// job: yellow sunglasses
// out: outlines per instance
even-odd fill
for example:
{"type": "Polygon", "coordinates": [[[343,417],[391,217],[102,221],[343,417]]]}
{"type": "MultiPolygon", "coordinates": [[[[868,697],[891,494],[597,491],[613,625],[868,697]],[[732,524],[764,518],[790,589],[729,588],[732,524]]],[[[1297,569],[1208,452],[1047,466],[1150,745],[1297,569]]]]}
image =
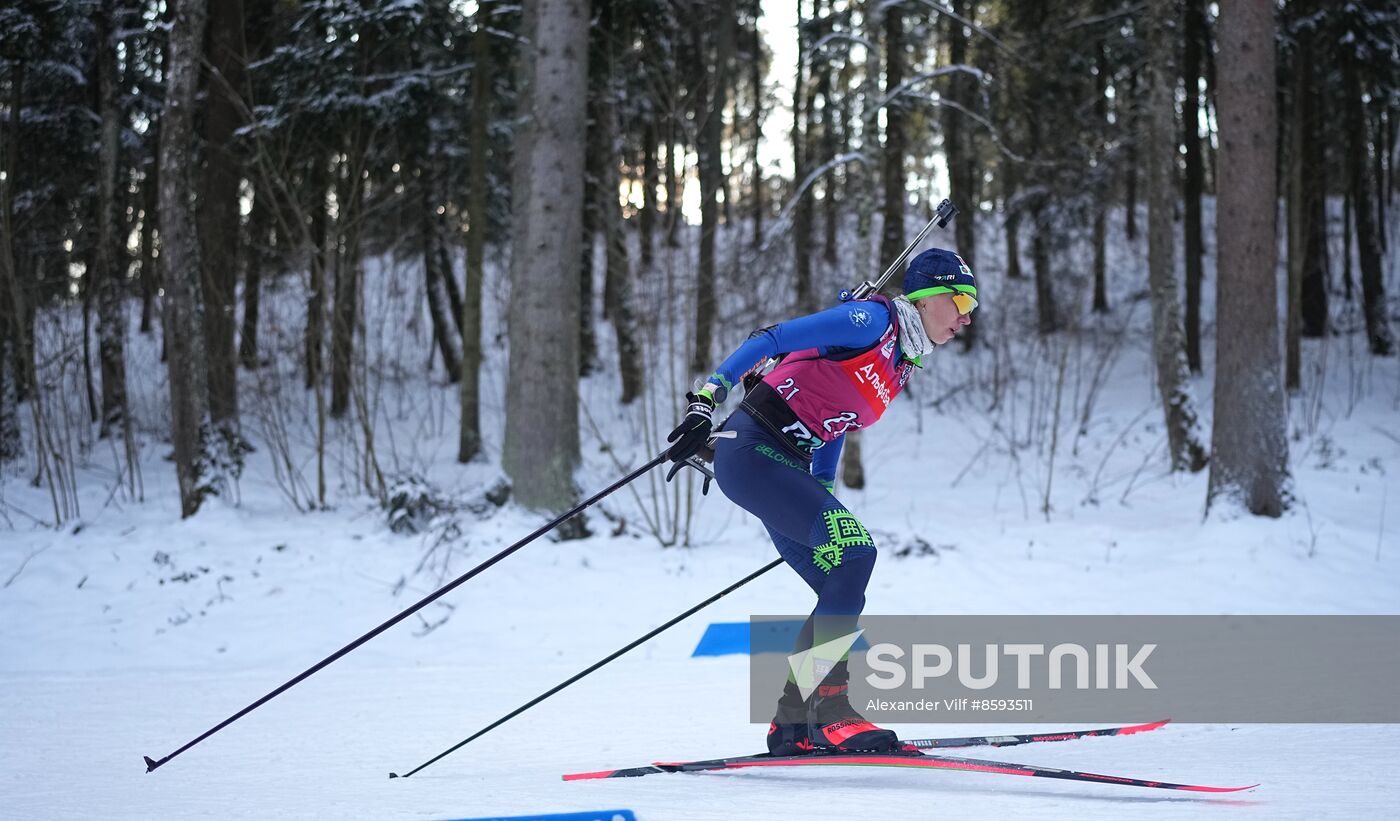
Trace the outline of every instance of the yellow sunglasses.
{"type": "Polygon", "coordinates": [[[954,304],[961,316],[966,316],[978,307],[978,302],[975,295],[954,289],[953,287],[940,285],[919,290],[907,295],[908,300],[912,301],[926,297],[943,293],[950,294],[954,304]]]}
{"type": "Polygon", "coordinates": [[[965,316],[970,314],[978,306],[978,302],[975,297],[965,293],[954,293],[951,295],[954,304],[957,308],[960,315],[965,316]]]}

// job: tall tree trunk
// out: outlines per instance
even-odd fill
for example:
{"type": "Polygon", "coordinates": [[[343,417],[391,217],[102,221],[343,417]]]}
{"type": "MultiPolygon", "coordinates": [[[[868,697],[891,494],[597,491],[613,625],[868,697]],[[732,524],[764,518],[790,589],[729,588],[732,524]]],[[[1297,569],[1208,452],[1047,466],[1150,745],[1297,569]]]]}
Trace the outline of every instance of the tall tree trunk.
{"type": "Polygon", "coordinates": [[[1370,351],[1377,356],[1388,356],[1394,353],[1394,340],[1389,323],[1382,268],[1382,255],[1375,222],[1372,181],[1367,168],[1369,149],[1368,133],[1357,63],[1353,47],[1348,47],[1343,58],[1344,93],[1348,139],[1347,161],[1355,226],[1363,305],[1370,351]]]}
{"type": "Polygon", "coordinates": [[[444,292],[449,306],[448,317],[458,335],[461,333],[464,309],[461,287],[455,276],[451,256],[451,249],[447,239],[449,230],[445,219],[445,206],[442,211],[435,211],[432,215],[436,225],[439,241],[437,248],[440,259],[438,264],[445,273],[443,279],[444,292]]]}
{"type": "Polygon", "coordinates": [[[1137,212],[1138,192],[1139,144],[1142,137],[1141,118],[1140,114],[1142,106],[1139,87],[1139,70],[1135,68],[1130,73],[1128,82],[1127,109],[1127,134],[1124,166],[1125,180],[1125,232],[1127,240],[1132,241],[1137,239],[1137,212]]]}
{"type": "MultiPolygon", "coordinates": [[[[309,194],[314,176],[311,162],[303,157],[299,169],[291,174],[285,187],[263,183],[273,190],[272,205],[275,211],[276,251],[273,259],[278,273],[311,271],[312,259],[318,247],[312,234],[311,218],[317,209],[313,207],[312,198],[309,194]]],[[[313,153],[312,147],[308,147],[308,153],[313,153]]]]}
{"type": "Polygon", "coordinates": [[[1106,295],[1106,218],[1107,202],[1103,201],[1096,209],[1091,230],[1091,240],[1093,248],[1093,276],[1094,282],[1092,302],[1092,312],[1097,313],[1109,313],[1109,308],[1106,295]]]}
{"type": "Polygon", "coordinates": [[[684,182],[681,178],[685,171],[683,158],[677,156],[684,153],[683,132],[677,127],[675,111],[667,115],[668,131],[665,193],[666,191],[666,242],[668,247],[673,248],[679,247],[678,235],[679,225],[682,218],[682,208],[680,200],[683,193],[684,182]]]}
{"type": "MultiPolygon", "coordinates": [[[[1301,383],[1300,336],[1318,337],[1326,333],[1328,318],[1328,272],[1327,229],[1325,207],[1326,185],[1326,162],[1318,62],[1326,51],[1319,49],[1313,25],[1304,25],[1297,31],[1292,74],[1289,138],[1285,171],[1287,188],[1288,294],[1287,304],[1285,384],[1289,391],[1297,390],[1301,383]]],[[[1304,0],[1292,14],[1300,18],[1315,16],[1319,8],[1314,0],[1304,0]]]]}
{"type": "MultiPolygon", "coordinates": [[[[139,331],[143,334],[151,334],[155,300],[160,282],[155,236],[158,219],[159,184],[159,152],[154,152],[149,161],[148,170],[141,184],[142,205],[140,243],[140,273],[142,297],[142,305],[139,331]]],[[[152,125],[155,142],[159,142],[159,120],[152,125]]]]}
{"type": "MultiPolygon", "coordinates": [[[[592,245],[594,238],[601,238],[604,252],[602,318],[612,320],[612,311],[618,303],[617,291],[621,285],[620,276],[630,277],[624,226],[620,210],[621,173],[618,166],[626,148],[617,137],[619,130],[616,106],[620,91],[613,73],[613,38],[624,40],[630,37],[625,21],[620,23],[612,4],[600,4],[594,27],[593,57],[590,66],[592,86],[589,103],[590,129],[585,163],[590,169],[585,179],[596,184],[594,192],[584,191],[590,207],[585,207],[585,256],[589,257],[586,277],[590,283],[589,297],[582,302],[585,313],[581,320],[587,336],[596,337],[591,309],[592,245]],[[614,210],[618,212],[616,227],[611,224],[614,210]],[[594,226],[589,228],[590,215],[594,226]]],[[[581,354],[596,357],[596,343],[591,339],[581,350],[581,354]]],[[[592,363],[583,363],[582,373],[590,372],[592,363]]]]}
{"type": "MultiPolygon", "coordinates": [[[[97,424],[101,418],[101,412],[94,386],[91,353],[93,303],[99,284],[85,278],[81,286],[82,306],[82,338],[81,342],[83,381],[90,421],[97,424]]],[[[95,245],[85,250],[83,262],[85,270],[94,273],[98,271],[98,252],[95,245]]]]}
{"type": "Polygon", "coordinates": [[[175,7],[166,61],[166,96],[160,136],[160,184],[161,254],[165,285],[163,325],[168,354],[172,436],[183,518],[195,514],[208,491],[204,469],[211,461],[206,457],[210,439],[200,251],[195,220],[190,169],[193,155],[195,102],[206,16],[205,0],[179,0],[175,7]]]}
{"type": "MultiPolygon", "coordinates": [[[[1030,156],[1037,161],[1028,165],[1030,188],[1027,209],[1033,232],[1031,246],[1037,310],[1037,332],[1042,335],[1057,333],[1060,329],[1055,277],[1051,267],[1057,232],[1050,200],[1056,185],[1052,164],[1063,150],[1056,133],[1056,125],[1052,120],[1052,110],[1058,103],[1055,85],[1049,82],[1043,70],[1026,72],[1023,93],[1032,101],[1024,117],[1030,156]]],[[[1028,11],[1023,13],[1019,26],[1031,36],[1030,62],[1031,66],[1048,66],[1052,63],[1051,39],[1036,35],[1052,24],[1048,2],[1027,3],[1028,11]]]]}
{"type": "Polygon", "coordinates": [[[488,229],[486,168],[490,147],[487,127],[492,115],[492,82],[496,69],[491,60],[490,35],[486,22],[496,0],[485,0],[478,5],[477,31],[472,36],[473,69],[472,74],[472,117],[469,130],[466,202],[468,221],[462,325],[462,356],[460,390],[461,419],[459,434],[458,461],[464,463],[474,460],[481,451],[480,406],[480,370],[482,358],[482,308],[485,238],[488,229]]]}
{"type": "MultiPolygon", "coordinates": [[[[1347,303],[1354,300],[1354,282],[1352,262],[1352,239],[1354,235],[1353,227],[1354,223],[1350,185],[1348,180],[1348,185],[1343,197],[1343,218],[1342,223],[1343,245],[1343,270],[1344,296],[1347,303]]],[[[1348,169],[1348,177],[1351,175],[1348,169]]]]}
{"type": "Polygon", "coordinates": [[[1033,235],[1031,242],[1036,294],[1038,332],[1043,335],[1057,333],[1060,329],[1055,288],[1055,273],[1051,267],[1050,235],[1054,232],[1050,222],[1051,217],[1046,206],[1038,202],[1031,210],[1033,235]]]}
{"type": "Polygon", "coordinates": [[[1397,132],[1400,128],[1400,117],[1395,116],[1400,112],[1400,106],[1388,104],[1385,111],[1385,148],[1384,155],[1385,159],[1386,177],[1381,189],[1385,194],[1385,199],[1389,202],[1393,201],[1400,190],[1400,184],[1395,173],[1394,164],[1396,157],[1396,144],[1397,132]]]}
{"type": "MultiPolygon", "coordinates": [[[[1376,196],[1376,224],[1380,248],[1383,255],[1388,251],[1386,208],[1386,198],[1384,159],[1386,155],[1385,142],[1384,110],[1380,109],[1374,114],[1373,167],[1373,186],[1376,196]]],[[[1373,105],[1381,105],[1380,101],[1376,100],[1373,95],[1373,105]]]]}
{"type": "Polygon", "coordinates": [[[23,378],[21,361],[17,339],[19,335],[18,320],[21,313],[15,309],[13,293],[18,290],[15,281],[14,259],[8,227],[13,224],[8,206],[9,199],[8,180],[0,180],[0,205],[6,212],[0,218],[0,262],[0,465],[16,460],[24,453],[22,430],[19,406],[19,389],[23,378]]]}
{"type": "Polygon", "coordinates": [[[1185,3],[1184,38],[1185,42],[1182,72],[1185,90],[1182,131],[1185,143],[1184,210],[1184,240],[1186,291],[1185,320],[1185,341],[1187,362],[1192,373],[1199,374],[1202,370],[1200,337],[1201,333],[1200,303],[1203,274],[1203,250],[1201,205],[1203,181],[1203,170],[1198,120],[1199,114],[1199,82],[1202,42],[1204,38],[1204,0],[1189,0],[1185,3]]]}
{"type": "Polygon", "coordinates": [[[762,41],[757,15],[761,13],[761,8],[755,3],[755,17],[751,43],[750,80],[754,101],[752,116],[752,158],[753,214],[753,230],[752,247],[759,248],[762,244],[764,212],[766,208],[764,194],[763,170],[760,160],[759,148],[762,141],[763,96],[762,61],[759,56],[761,52],[762,41]]]}
{"type": "MultiPolygon", "coordinates": [[[[600,48],[606,91],[599,98],[597,110],[598,115],[600,184],[603,192],[615,192],[599,199],[599,212],[606,249],[605,311],[615,329],[621,381],[620,404],[630,404],[642,393],[644,364],[635,311],[632,302],[632,273],[621,203],[615,193],[620,189],[620,175],[616,159],[622,152],[614,76],[615,66],[611,42],[600,48]]],[[[600,23],[607,31],[613,28],[606,10],[600,23]]]]}
{"type": "Polygon", "coordinates": [[[243,124],[241,95],[245,86],[246,49],[244,39],[243,0],[219,0],[208,9],[206,99],[203,109],[204,161],[197,212],[205,303],[204,317],[208,362],[211,419],[216,426],[237,430],[237,388],[234,338],[236,323],[235,298],[240,235],[239,191],[242,162],[235,145],[235,131],[243,124]]]}
{"type": "MultiPolygon", "coordinates": [[[[1326,49],[1320,47],[1316,33],[1309,30],[1303,39],[1307,56],[1301,59],[1297,70],[1302,76],[1300,108],[1293,122],[1300,129],[1301,143],[1299,151],[1302,168],[1300,196],[1302,227],[1302,265],[1300,273],[1300,298],[1301,334],[1308,337],[1322,337],[1328,332],[1329,306],[1328,294],[1330,261],[1326,204],[1328,176],[1326,124],[1327,120],[1324,69],[1331,70],[1324,62],[1326,49]]],[[[1317,10],[1316,0],[1312,0],[1305,8],[1317,10]]]]}
{"type": "Polygon", "coordinates": [[[1021,213],[1020,208],[1013,202],[1019,190],[1019,171],[1013,159],[1003,157],[1000,161],[1003,206],[1008,278],[1019,279],[1023,277],[1020,261],[1019,232],[1021,213]]]}
{"type": "Polygon", "coordinates": [[[1280,157],[1284,191],[1286,197],[1285,228],[1287,243],[1286,274],[1286,301],[1284,331],[1285,388],[1291,393],[1301,388],[1301,356],[1300,343],[1301,321],[1301,276],[1303,264],[1303,230],[1304,218],[1302,204],[1303,177],[1308,173],[1302,158],[1303,125],[1300,121],[1303,107],[1307,104],[1300,98],[1306,93],[1304,78],[1302,42],[1307,35],[1300,33],[1294,57],[1291,102],[1291,122],[1287,127],[1288,142],[1280,157]]]}
{"type": "Polygon", "coordinates": [[[248,241],[245,247],[244,298],[242,321],[239,334],[239,362],[244,369],[253,370],[259,367],[258,338],[261,289],[263,274],[272,257],[271,253],[273,228],[276,219],[274,198],[268,190],[259,190],[254,193],[252,210],[250,215],[248,241]]]}
{"type": "Polygon", "coordinates": [[[699,169],[701,196],[701,229],[695,310],[695,347],[690,369],[696,373],[709,372],[716,307],[715,247],[719,221],[717,200],[723,183],[722,145],[729,86],[730,65],[734,49],[734,0],[718,0],[710,21],[714,29],[715,55],[713,73],[700,80],[706,91],[697,94],[696,118],[700,124],[699,169]]]}
{"type": "MultiPolygon", "coordinates": [[[[580,311],[579,334],[579,354],[580,376],[587,376],[592,370],[596,356],[596,342],[593,318],[594,261],[596,240],[599,231],[600,187],[599,183],[601,145],[598,125],[600,118],[597,111],[598,99],[605,91],[594,65],[586,107],[588,124],[585,139],[585,163],[581,217],[582,227],[579,268],[579,299],[580,311]]],[[[605,319],[607,308],[606,302],[603,308],[605,319]]]]}
{"type": "MultiPolygon", "coordinates": [[[[719,177],[719,222],[728,226],[734,221],[733,210],[734,198],[731,175],[727,173],[721,173],[719,177]]],[[[721,169],[732,169],[738,164],[734,162],[737,140],[724,140],[721,144],[721,169]]],[[[726,90],[735,92],[728,107],[730,122],[737,122],[738,107],[737,102],[737,87],[726,90]]],[[[730,80],[731,86],[735,86],[732,79],[733,73],[731,64],[730,80]]]]}
{"type": "Polygon", "coordinates": [[[308,262],[310,280],[307,299],[307,317],[304,341],[304,358],[305,388],[318,390],[322,381],[326,291],[328,261],[335,254],[328,244],[328,214],[326,197],[328,184],[327,159],[318,150],[313,157],[308,178],[311,190],[311,221],[310,232],[312,247],[308,262]]]}
{"type": "MultiPolygon", "coordinates": [[[[12,295],[14,272],[13,253],[10,247],[9,227],[12,223],[7,212],[0,224],[0,234],[0,465],[16,460],[23,455],[23,441],[18,396],[22,378],[18,347],[16,343],[18,311],[14,308],[12,295]]],[[[0,207],[8,203],[8,181],[0,181],[0,207]]]]}
{"type": "Polygon", "coordinates": [[[640,261],[643,270],[650,270],[653,264],[654,248],[654,237],[657,214],[657,187],[659,183],[659,166],[658,162],[659,146],[655,116],[644,117],[642,140],[643,170],[642,176],[643,190],[643,205],[638,217],[638,225],[640,236],[640,261]]]}
{"type": "MultiPolygon", "coordinates": [[[[4,170],[4,179],[0,179],[0,277],[4,277],[0,284],[0,330],[8,327],[9,351],[12,358],[7,390],[12,390],[16,407],[30,396],[32,387],[36,385],[33,354],[33,301],[26,298],[25,284],[33,281],[33,252],[22,252],[13,232],[16,225],[14,189],[19,183],[18,147],[20,119],[11,115],[7,122],[8,132],[0,130],[0,170],[4,170]]],[[[12,112],[24,111],[27,65],[21,58],[13,64],[9,87],[10,97],[6,102],[12,112]]],[[[36,402],[30,409],[35,412],[36,428],[43,423],[37,412],[40,405],[36,402]]],[[[22,453],[22,443],[16,438],[14,456],[22,453]]],[[[36,452],[42,452],[42,443],[36,441],[36,452]]],[[[0,374],[7,366],[0,362],[0,374]]],[[[17,415],[12,423],[18,425],[17,415]]]]}
{"type": "Polygon", "coordinates": [[[810,172],[809,152],[810,144],[807,129],[809,121],[808,111],[812,104],[807,98],[808,72],[806,61],[809,39],[805,34],[807,23],[803,16],[803,0],[796,0],[797,18],[797,59],[793,97],[793,116],[790,139],[793,149],[793,196],[798,198],[793,207],[793,255],[795,274],[796,309],[800,313],[807,313],[814,307],[811,256],[812,201],[808,191],[803,191],[799,188],[810,172]]]}
{"type": "Polygon", "coordinates": [[[1397,155],[1397,132],[1400,132],[1400,109],[1400,105],[1390,104],[1386,110],[1386,179],[1385,190],[1387,201],[1393,205],[1395,199],[1400,192],[1400,184],[1397,180],[1394,165],[1397,155]]]}
{"type": "Polygon", "coordinates": [[[1174,54],[1177,17],[1172,0],[1150,0],[1149,12],[1151,24],[1148,48],[1151,73],[1146,122],[1146,165],[1149,196],[1148,255],[1153,322],[1153,348],[1159,395],[1163,405],[1172,469],[1197,471],[1204,467],[1208,458],[1199,438],[1197,419],[1189,391],[1189,374],[1184,355],[1175,268],[1173,217],[1177,189],[1174,87],[1176,78],[1174,54]]]}
{"type": "Polygon", "coordinates": [[[101,125],[99,153],[97,267],[94,286],[98,288],[99,355],[102,390],[100,431],[103,437],[120,428],[127,411],[127,397],[124,352],[126,317],[124,298],[128,259],[117,189],[120,167],[121,106],[115,37],[120,25],[117,0],[103,0],[97,33],[99,89],[101,125]]]}
{"type": "Polygon", "coordinates": [[[848,186],[852,193],[856,212],[856,235],[854,268],[863,277],[870,277],[875,270],[873,231],[874,216],[877,209],[877,182],[881,150],[876,102],[879,98],[879,78],[881,71],[881,50],[879,46],[883,23],[883,0],[865,0],[862,10],[862,32],[870,47],[866,47],[866,60],[858,95],[861,108],[860,140],[857,146],[862,159],[851,167],[851,175],[848,186]]]}
{"type": "MultiPolygon", "coordinates": [[[[951,199],[961,208],[954,223],[958,253],[972,270],[976,271],[975,222],[978,209],[974,191],[974,181],[977,169],[971,131],[963,126],[964,113],[957,108],[972,108],[972,95],[967,74],[955,73],[949,78],[948,99],[958,107],[944,107],[941,111],[951,199]]],[[[967,60],[967,38],[963,24],[950,16],[946,21],[950,60],[953,65],[964,65],[967,60]]],[[[952,7],[957,18],[971,20],[975,12],[969,0],[954,0],[952,7]]]]}
{"type": "MultiPolygon", "coordinates": [[[[959,107],[943,107],[942,114],[951,199],[961,208],[954,224],[958,253],[973,271],[978,271],[975,240],[976,218],[979,211],[975,183],[978,168],[972,130],[965,127],[963,109],[972,110],[974,90],[970,87],[971,79],[960,71],[949,78],[949,99],[959,107]]],[[[967,38],[963,23],[950,17],[946,21],[950,60],[953,65],[964,65],[967,60],[967,38]]],[[[967,0],[954,0],[952,7],[957,18],[971,21],[975,12],[974,4],[967,0]]],[[[965,328],[959,336],[965,350],[975,345],[979,324],[973,324],[965,328]]]]}
{"type": "MultiPolygon", "coordinates": [[[[1098,180],[1095,190],[1095,205],[1092,225],[1093,269],[1093,284],[1092,312],[1106,314],[1109,310],[1106,293],[1106,232],[1107,214],[1111,201],[1109,179],[1107,169],[1102,169],[1105,177],[1098,180]]],[[[1105,38],[1100,38],[1095,55],[1096,66],[1095,95],[1094,111],[1096,124],[1102,129],[1112,129],[1112,124],[1108,121],[1107,86],[1109,67],[1107,42],[1105,38]]],[[[1095,153],[1101,168],[1105,160],[1105,147],[1102,139],[1095,142],[1095,153]]]]}
{"type": "MultiPolygon", "coordinates": [[[[907,150],[905,132],[906,121],[905,108],[899,99],[891,99],[890,95],[903,83],[906,60],[902,6],[892,5],[884,10],[886,67],[886,120],[883,159],[883,186],[884,192],[882,237],[880,259],[891,261],[895,260],[905,248],[904,222],[906,197],[906,177],[904,163],[907,150]]],[[[890,294],[899,293],[900,279],[893,277],[887,290],[890,294]]]]}
{"type": "Polygon", "coordinates": [[[1218,333],[1212,455],[1207,505],[1223,499],[1236,501],[1255,515],[1279,516],[1288,505],[1288,482],[1285,393],[1280,389],[1276,277],[1276,143],[1274,5],[1246,0],[1222,0],[1219,25],[1220,69],[1219,116],[1220,146],[1217,233],[1217,311],[1218,333]]]}
{"type": "MultiPolygon", "coordinates": [[[[822,259],[829,266],[833,266],[837,263],[840,195],[837,175],[834,169],[826,173],[824,181],[823,217],[824,233],[822,251],[822,259]]],[[[821,137],[822,155],[819,159],[824,164],[835,158],[836,154],[835,118],[837,110],[829,85],[821,91],[823,99],[822,132],[821,137]]]]}
{"type": "Polygon", "coordinates": [[[343,419],[349,408],[353,377],[353,351],[359,308],[361,253],[359,236],[363,194],[359,172],[365,148],[362,138],[353,138],[337,175],[337,197],[338,213],[336,222],[334,299],[331,328],[331,391],[330,416],[343,419]]]}
{"type": "MultiPolygon", "coordinates": [[[[814,97],[820,97],[822,104],[820,126],[819,152],[814,161],[809,155],[809,165],[815,168],[829,162],[836,156],[837,130],[837,110],[832,91],[832,60],[823,51],[814,61],[813,72],[817,79],[814,97]]],[[[837,175],[833,169],[823,176],[823,233],[822,259],[829,266],[834,266],[837,260],[838,202],[837,175]]],[[[820,37],[832,32],[833,3],[828,2],[824,17],[819,0],[813,0],[814,16],[824,21],[817,31],[820,37]]],[[[807,115],[809,142],[815,118],[815,106],[809,104],[807,115]]]]}
{"type": "Polygon", "coordinates": [[[1218,169],[1217,152],[1214,147],[1218,139],[1218,115],[1216,87],[1216,68],[1214,55],[1217,39],[1214,35],[1210,17],[1207,15],[1203,17],[1203,44],[1202,51],[1206,88],[1205,92],[1206,138],[1203,142],[1205,172],[1210,182],[1207,191],[1218,191],[1218,169]],[[1211,135],[1216,135],[1216,140],[1209,139],[1211,135]]]}
{"type": "MultiPolygon", "coordinates": [[[[0,465],[18,459],[24,452],[19,405],[21,392],[25,377],[22,340],[24,336],[22,325],[25,315],[15,256],[13,187],[16,183],[18,117],[10,116],[7,122],[0,122],[0,181],[0,465]]],[[[11,95],[5,102],[12,113],[21,109],[25,67],[23,61],[15,61],[10,78],[11,95]]]]}
{"type": "MultiPolygon", "coordinates": [[[[520,251],[512,261],[512,297],[509,318],[510,344],[503,465],[512,482],[517,500],[526,507],[559,512],[570,506],[576,495],[572,474],[579,461],[577,350],[553,343],[559,328],[577,328],[579,306],[576,300],[557,298],[558,281],[575,281],[581,237],[582,179],[584,168],[584,144],[578,137],[586,127],[589,8],[587,0],[540,0],[527,6],[527,18],[534,17],[534,25],[527,28],[521,61],[527,65],[522,104],[528,135],[515,154],[521,170],[514,176],[521,184],[514,191],[526,220],[515,228],[525,233],[515,247],[520,251]]],[[[575,517],[575,536],[583,520],[575,517]]]]}
{"type": "Polygon", "coordinates": [[[424,260],[425,286],[434,338],[450,383],[455,383],[461,378],[461,354],[458,337],[458,327],[455,321],[447,283],[453,276],[449,256],[440,229],[437,212],[437,199],[434,195],[432,179],[433,175],[427,166],[426,161],[419,176],[422,197],[420,230],[424,260]]]}
{"type": "MultiPolygon", "coordinates": [[[[873,277],[875,273],[873,225],[877,204],[877,175],[881,153],[878,120],[879,78],[881,71],[881,51],[879,45],[883,28],[884,0],[865,0],[862,9],[862,33],[868,44],[864,69],[858,97],[860,108],[860,137],[857,147],[862,159],[850,167],[848,186],[855,204],[856,232],[854,267],[861,277],[873,277]]],[[[846,435],[841,460],[841,473],[844,486],[854,489],[865,488],[860,432],[852,430],[846,435]]]]}

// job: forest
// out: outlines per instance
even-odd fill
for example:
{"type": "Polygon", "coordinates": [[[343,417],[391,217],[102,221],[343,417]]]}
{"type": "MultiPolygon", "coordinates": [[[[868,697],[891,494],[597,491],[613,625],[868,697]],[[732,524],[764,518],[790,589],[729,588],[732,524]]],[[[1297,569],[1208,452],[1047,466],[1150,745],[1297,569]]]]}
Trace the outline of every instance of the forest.
{"type": "Polygon", "coordinates": [[[0,740],[8,753],[0,817],[150,819],[640,819],[951,818],[1389,818],[1400,801],[1400,716],[1392,693],[1400,656],[1400,507],[1400,250],[1400,2],[1360,0],[0,0],[0,740]],[[912,688],[880,690],[873,662],[890,650],[912,688]]]}
{"type": "MultiPolygon", "coordinates": [[[[1400,92],[1400,9],[1384,0],[1072,0],[799,0],[783,6],[746,0],[8,0],[0,10],[0,473],[43,491],[44,507],[6,512],[53,528],[83,516],[81,486],[95,482],[107,501],[141,502],[153,471],[174,471],[184,518],[217,496],[237,503],[240,476],[256,458],[293,509],[309,512],[357,495],[393,508],[434,460],[413,451],[426,416],[453,441],[446,462],[499,464],[515,502],[555,513],[578,502],[580,450],[599,420],[628,414],[620,470],[648,457],[684,407],[680,396],[755,328],[832,304],[838,289],[875,278],[948,197],[961,214],[929,243],[955,249],[994,289],[967,333],[940,355],[970,414],[1013,413],[1010,424],[982,445],[1048,460],[1034,506],[1048,516],[1058,437],[1086,435],[1104,370],[1131,327],[1146,329],[1166,471],[1209,471],[1209,495],[1271,517],[1290,508],[1289,425],[1316,426],[1316,404],[1395,354],[1395,161],[1400,92]],[[1308,366],[1307,344],[1329,338],[1349,351],[1343,375],[1308,366]],[[1209,377],[1213,407],[1194,396],[1209,377]]],[[[656,491],[644,518],[664,545],[686,540],[687,497],[656,491]]],[[[845,487],[866,482],[858,441],[841,465],[845,487]]]]}

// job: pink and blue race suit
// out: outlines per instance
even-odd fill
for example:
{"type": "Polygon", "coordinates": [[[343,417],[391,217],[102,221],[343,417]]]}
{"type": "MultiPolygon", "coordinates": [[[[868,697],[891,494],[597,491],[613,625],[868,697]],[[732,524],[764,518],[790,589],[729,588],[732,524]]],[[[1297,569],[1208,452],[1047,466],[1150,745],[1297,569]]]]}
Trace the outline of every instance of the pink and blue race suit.
{"type": "Polygon", "coordinates": [[[766,422],[788,443],[801,453],[808,454],[838,439],[847,431],[867,427],[879,420],[895,396],[904,388],[915,364],[902,357],[897,343],[898,325],[888,300],[880,295],[869,301],[882,305],[889,315],[884,331],[873,346],[865,350],[832,351],[814,347],[789,353],[775,369],[764,377],[745,397],[744,407],[761,422],[766,422]]]}
{"type": "MultiPolygon", "coordinates": [[[[864,594],[876,557],[876,547],[866,528],[830,491],[845,433],[874,425],[906,384],[916,364],[905,358],[900,347],[897,315],[889,299],[878,296],[761,329],[719,367],[709,380],[728,391],[757,362],[774,355],[786,354],[779,366],[750,387],[740,407],[723,425],[738,436],[716,441],[714,468],[717,482],[726,496],[762,521],[781,555],[819,596],[812,616],[857,616],[864,607],[864,594]]],[[[813,646],[813,621],[809,620],[798,640],[798,649],[813,646]]],[[[816,636],[817,644],[829,637],[816,636]]]]}

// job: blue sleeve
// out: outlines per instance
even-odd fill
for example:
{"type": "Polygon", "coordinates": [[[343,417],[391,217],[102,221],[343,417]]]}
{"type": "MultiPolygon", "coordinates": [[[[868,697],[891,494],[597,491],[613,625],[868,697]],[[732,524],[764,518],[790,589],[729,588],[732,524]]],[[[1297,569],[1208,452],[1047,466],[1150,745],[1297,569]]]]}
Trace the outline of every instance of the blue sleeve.
{"type": "MultiPolygon", "coordinates": [[[[877,301],[853,301],[813,314],[794,319],[758,330],[719,366],[707,381],[721,387],[726,393],[734,387],[746,372],[763,359],[783,353],[816,348],[823,354],[834,348],[865,348],[876,343],[889,325],[889,310],[877,301]]],[[[721,394],[716,400],[724,400],[721,394]]]]}
{"type": "Polygon", "coordinates": [[[812,475],[824,484],[828,490],[833,490],[836,471],[844,442],[844,433],[814,452],[812,456],[811,471],[812,475]]]}

